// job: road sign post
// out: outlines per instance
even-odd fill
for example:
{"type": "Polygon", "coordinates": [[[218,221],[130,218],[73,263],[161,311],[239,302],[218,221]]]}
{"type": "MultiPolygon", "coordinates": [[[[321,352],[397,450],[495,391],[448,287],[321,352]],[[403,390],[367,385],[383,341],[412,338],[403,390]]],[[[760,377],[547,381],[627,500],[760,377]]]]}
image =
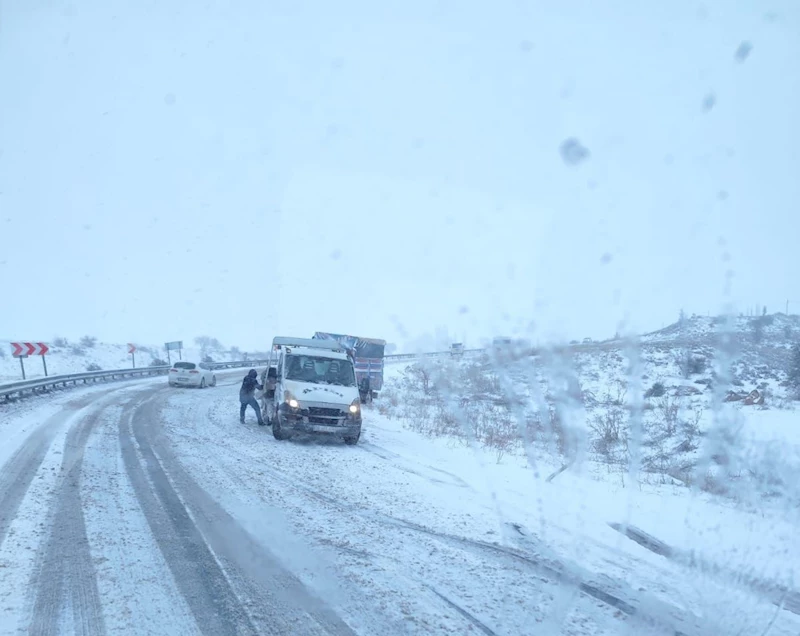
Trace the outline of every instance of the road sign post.
{"type": "Polygon", "coordinates": [[[167,352],[168,358],[168,362],[171,366],[170,350],[178,350],[179,359],[182,360],[182,354],[181,356],[182,346],[182,341],[174,341],[165,343],[165,348],[167,352]]]}
{"type": "Polygon", "coordinates": [[[42,356],[44,375],[48,375],[45,357],[46,353],[49,351],[49,347],[45,343],[39,342],[34,343],[30,342],[11,342],[12,356],[20,359],[20,363],[23,380],[26,379],[23,360],[31,355],[38,355],[42,356]]]}
{"type": "Polygon", "coordinates": [[[135,364],[135,355],[136,347],[133,343],[128,343],[128,351],[132,358],[132,365],[135,370],[135,364]]]}

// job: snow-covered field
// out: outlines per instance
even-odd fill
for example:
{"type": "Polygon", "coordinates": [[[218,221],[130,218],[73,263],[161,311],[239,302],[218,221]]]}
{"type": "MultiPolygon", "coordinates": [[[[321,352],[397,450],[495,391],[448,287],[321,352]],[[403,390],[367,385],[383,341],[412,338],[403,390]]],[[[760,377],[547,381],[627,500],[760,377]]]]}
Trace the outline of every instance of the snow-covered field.
{"type": "MultiPolygon", "coordinates": [[[[63,393],[46,402],[37,400],[0,407],[0,633],[109,633],[222,634],[244,633],[347,634],[719,634],[800,632],[794,580],[800,561],[796,545],[797,507],[744,505],[692,487],[631,483],[611,473],[607,478],[579,463],[547,482],[561,460],[542,451],[527,455],[511,450],[499,460],[495,451],[445,436],[431,437],[379,412],[380,400],[367,411],[363,439],[355,448],[322,439],[274,440],[268,428],[239,423],[237,389],[242,371],[231,371],[211,390],[166,389],[163,377],[63,393]],[[654,537],[646,548],[610,525],[625,524],[654,537]]],[[[754,446],[777,437],[786,447],[797,440],[792,411],[759,411],[747,414],[747,431],[754,446]]],[[[396,382],[406,367],[392,364],[389,373],[396,382]]]]}

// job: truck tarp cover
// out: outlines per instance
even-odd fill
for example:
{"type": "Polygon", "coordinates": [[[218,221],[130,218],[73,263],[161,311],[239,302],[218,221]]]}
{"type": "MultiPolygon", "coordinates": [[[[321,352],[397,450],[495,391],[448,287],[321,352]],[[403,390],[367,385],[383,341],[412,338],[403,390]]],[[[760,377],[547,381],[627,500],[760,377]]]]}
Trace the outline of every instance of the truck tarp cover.
{"type": "Polygon", "coordinates": [[[323,332],[316,332],[312,338],[317,339],[336,340],[347,348],[354,350],[357,358],[363,358],[382,359],[384,355],[385,341],[377,339],[365,338],[361,338],[353,336],[323,332]]]}

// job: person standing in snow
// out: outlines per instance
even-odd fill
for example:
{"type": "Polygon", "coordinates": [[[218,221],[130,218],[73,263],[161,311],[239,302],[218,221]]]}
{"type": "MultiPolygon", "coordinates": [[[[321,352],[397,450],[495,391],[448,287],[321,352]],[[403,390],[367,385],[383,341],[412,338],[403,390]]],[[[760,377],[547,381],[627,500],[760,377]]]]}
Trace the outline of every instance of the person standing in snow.
{"type": "Polygon", "coordinates": [[[255,398],[255,389],[263,390],[263,385],[258,382],[256,369],[251,369],[243,380],[239,395],[240,403],[240,422],[244,424],[246,410],[248,405],[252,407],[255,411],[258,419],[258,424],[262,426],[265,425],[259,405],[255,398]]]}

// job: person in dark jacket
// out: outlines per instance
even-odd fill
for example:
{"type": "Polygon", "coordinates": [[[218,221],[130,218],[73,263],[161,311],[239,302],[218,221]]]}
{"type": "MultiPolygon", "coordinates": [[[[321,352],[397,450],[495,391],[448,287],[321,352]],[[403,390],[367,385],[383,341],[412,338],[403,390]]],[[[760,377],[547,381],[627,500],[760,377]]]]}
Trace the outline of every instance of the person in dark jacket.
{"type": "Polygon", "coordinates": [[[239,395],[240,403],[240,422],[244,424],[246,410],[248,405],[252,407],[255,411],[257,416],[259,425],[265,425],[258,402],[255,398],[255,389],[263,390],[263,385],[259,383],[257,377],[258,375],[256,369],[251,369],[243,380],[239,395]]]}

